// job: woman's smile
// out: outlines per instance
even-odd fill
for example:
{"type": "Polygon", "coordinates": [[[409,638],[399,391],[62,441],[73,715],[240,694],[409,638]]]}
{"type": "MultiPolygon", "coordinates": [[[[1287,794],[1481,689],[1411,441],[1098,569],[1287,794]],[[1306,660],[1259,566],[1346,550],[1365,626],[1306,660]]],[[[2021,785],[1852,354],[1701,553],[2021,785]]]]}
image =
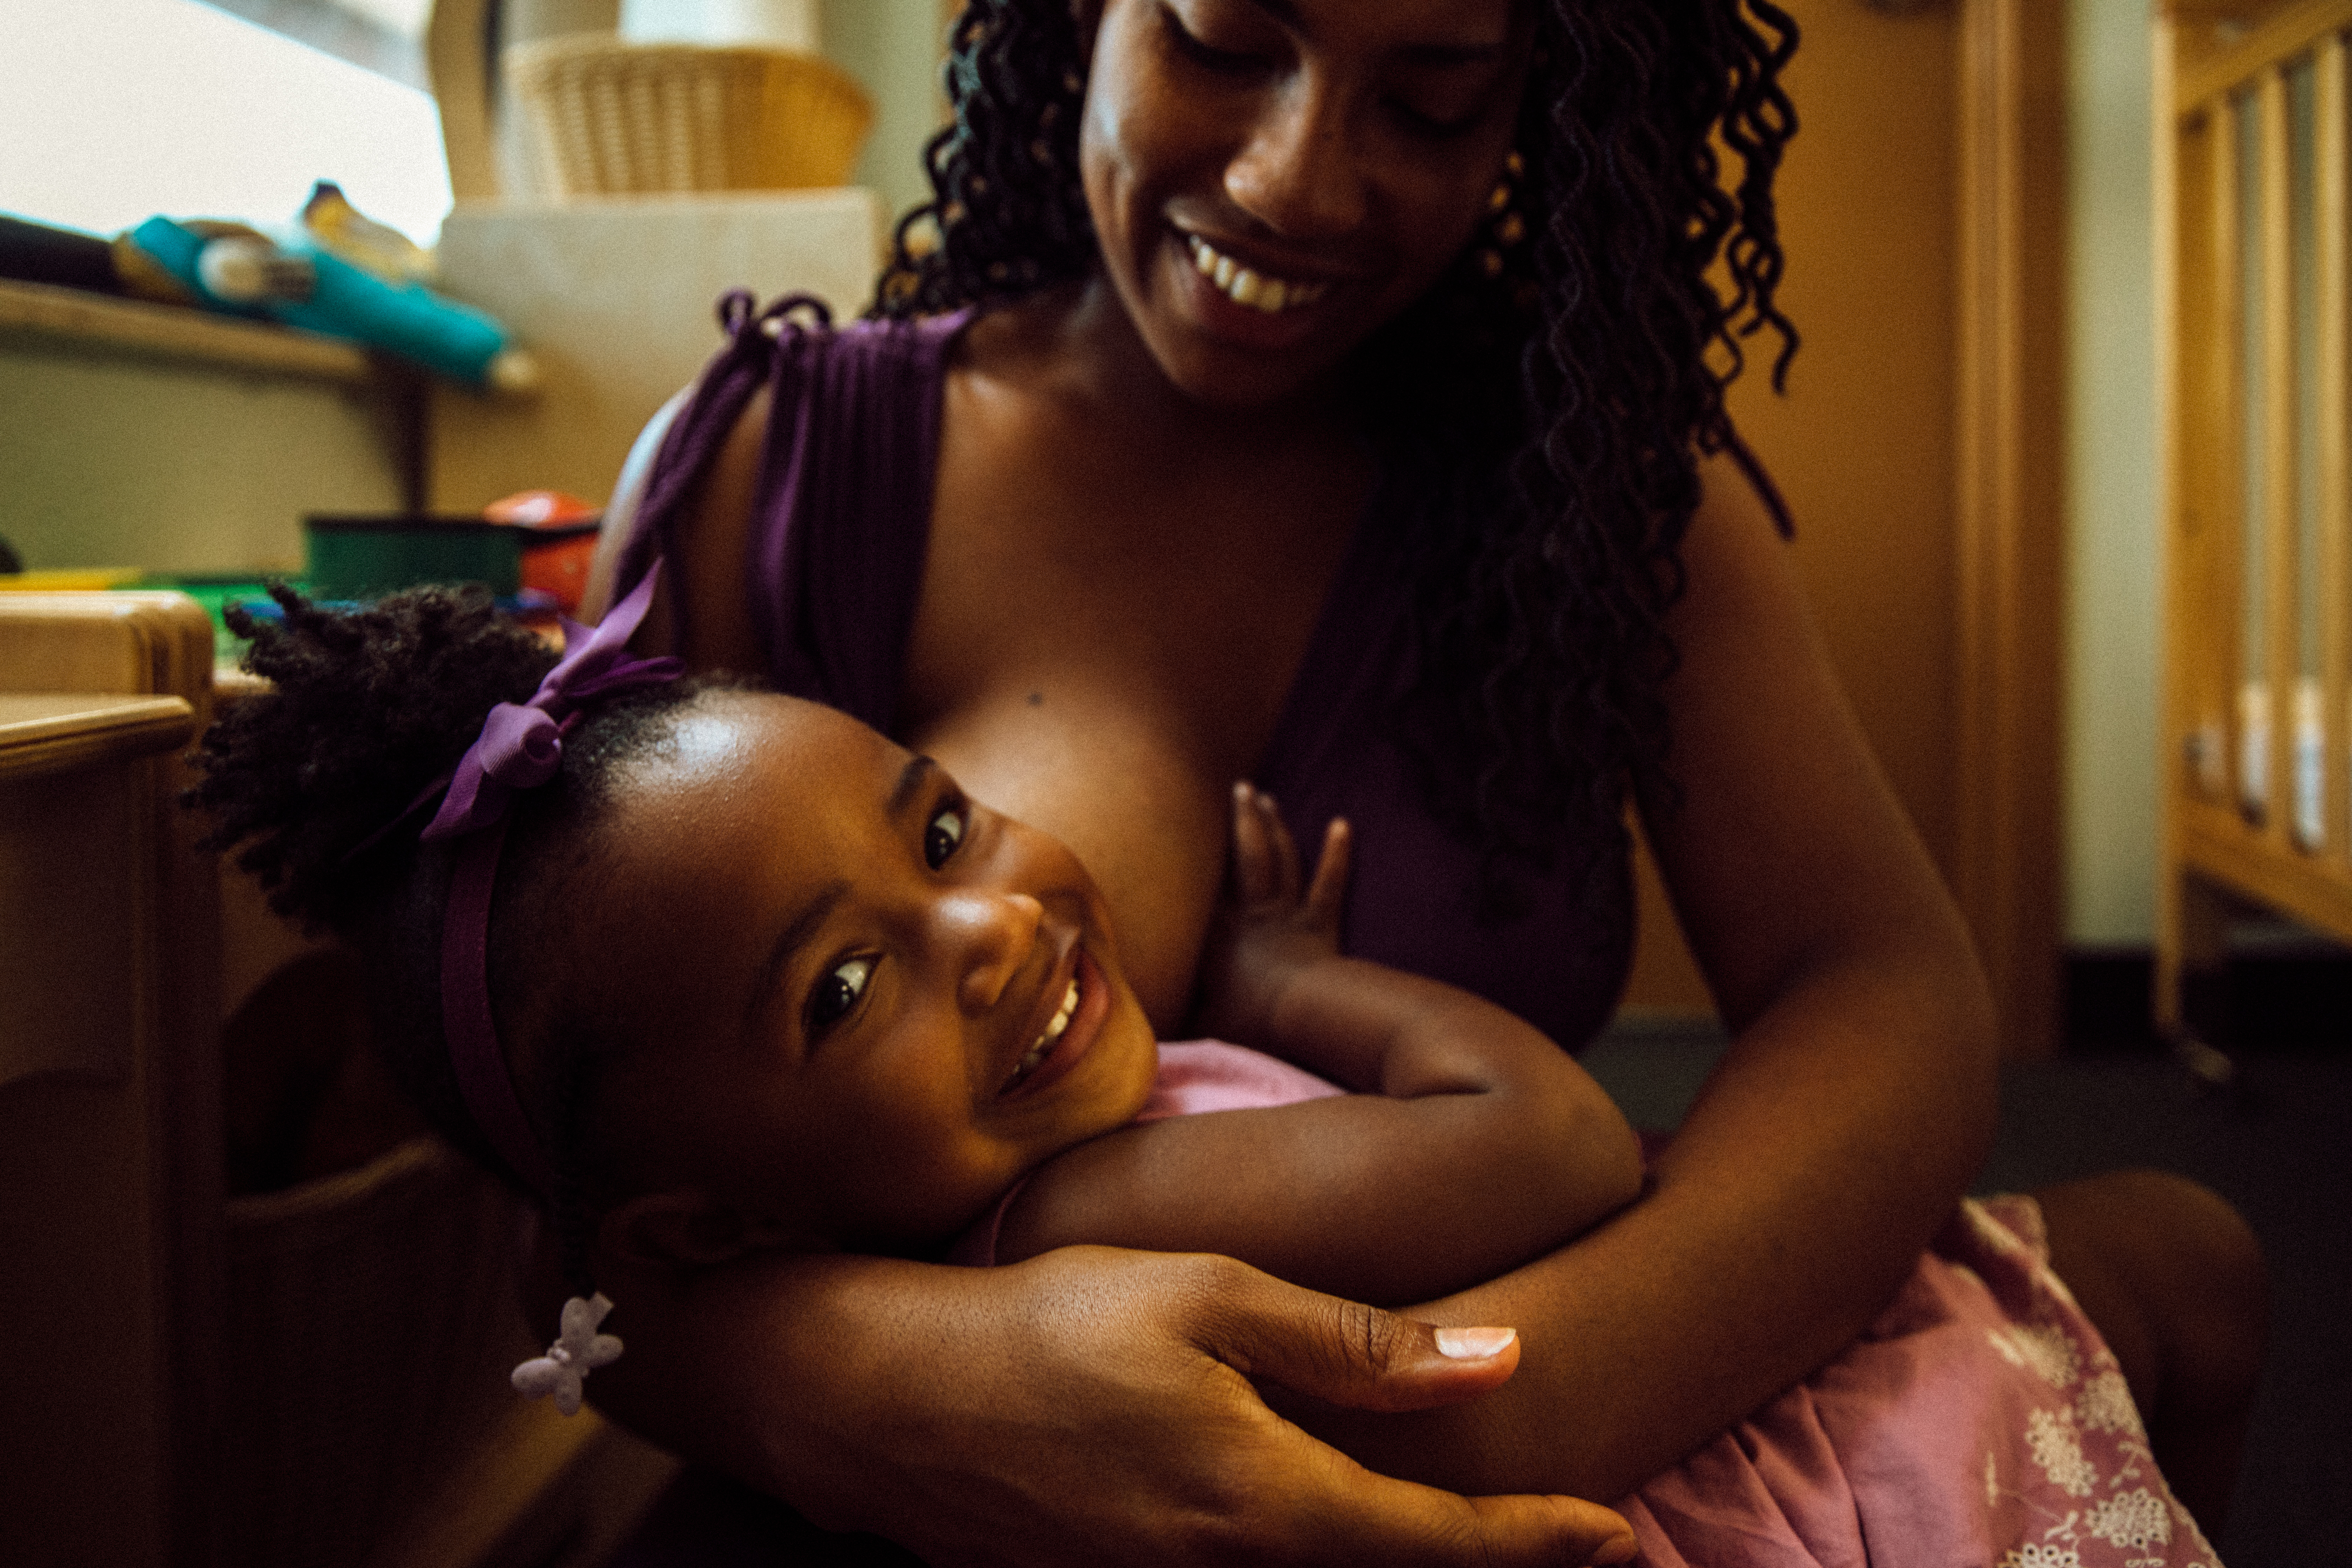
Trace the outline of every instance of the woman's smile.
{"type": "Polygon", "coordinates": [[[1335,310],[1323,308],[1340,286],[1330,279],[1286,276],[1242,260],[1196,236],[1171,230],[1171,253],[1160,262],[1178,309],[1204,336],[1233,345],[1257,351],[1285,350],[1304,343],[1327,328],[1335,310]]]}
{"type": "Polygon", "coordinates": [[[1215,287],[1236,303],[1271,316],[1303,309],[1320,300],[1332,287],[1328,281],[1283,278],[1235,259],[1195,234],[1183,237],[1197,272],[1212,279],[1215,287]]]}

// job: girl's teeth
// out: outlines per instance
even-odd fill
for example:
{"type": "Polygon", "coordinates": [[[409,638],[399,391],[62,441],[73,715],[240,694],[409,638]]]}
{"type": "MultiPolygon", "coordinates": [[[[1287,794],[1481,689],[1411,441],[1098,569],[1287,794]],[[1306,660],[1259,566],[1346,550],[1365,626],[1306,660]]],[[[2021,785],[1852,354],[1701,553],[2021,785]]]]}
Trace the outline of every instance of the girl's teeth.
{"type": "Polygon", "coordinates": [[[1056,1012],[1038,1038],[1016,1066],[1015,1071],[1006,1085],[1007,1089],[1016,1086],[1039,1066],[1053,1046],[1066,1031],[1080,1000],[1080,985],[1075,975],[1067,986],[1056,1012]]]}
{"type": "Polygon", "coordinates": [[[1288,280],[1265,277],[1223,255],[1195,235],[1185,237],[1195,268],[1237,303],[1270,315],[1317,302],[1328,289],[1328,284],[1288,280]]]}

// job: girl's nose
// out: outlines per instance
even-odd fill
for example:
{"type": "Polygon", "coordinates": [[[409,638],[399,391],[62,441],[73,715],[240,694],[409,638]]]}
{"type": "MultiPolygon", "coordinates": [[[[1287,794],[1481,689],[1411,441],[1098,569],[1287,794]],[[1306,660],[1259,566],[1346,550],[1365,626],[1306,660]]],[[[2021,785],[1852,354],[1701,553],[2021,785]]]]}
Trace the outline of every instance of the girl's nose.
{"type": "Polygon", "coordinates": [[[1346,235],[1362,223],[1366,207],[1365,187],[1359,172],[1345,107],[1336,93],[1304,77],[1276,93],[1226,166],[1223,181],[1227,196],[1280,237],[1296,239],[1324,239],[1346,235]]]}
{"type": "Polygon", "coordinates": [[[992,1007],[1028,960],[1037,942],[1043,916],[1042,903],[1029,893],[971,891],[944,900],[940,912],[949,950],[958,966],[959,1003],[966,1012],[978,1013],[992,1007]]]}

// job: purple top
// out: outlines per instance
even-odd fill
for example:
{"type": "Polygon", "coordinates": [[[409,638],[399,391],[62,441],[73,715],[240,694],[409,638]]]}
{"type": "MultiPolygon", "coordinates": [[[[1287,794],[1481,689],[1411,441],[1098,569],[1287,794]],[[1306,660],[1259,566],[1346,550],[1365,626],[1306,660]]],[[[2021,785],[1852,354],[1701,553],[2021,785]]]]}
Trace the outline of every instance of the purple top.
{"type": "MultiPolygon", "coordinates": [[[[785,313],[806,300],[786,300],[754,316],[748,295],[734,294],[719,309],[730,339],[671,424],[655,462],[617,582],[625,588],[664,551],[673,520],[753,392],[768,385],[772,405],[754,498],[745,581],[769,678],[780,689],[824,701],[895,735],[903,665],[923,575],[946,360],[969,311],[910,323],[805,324],[785,313]]],[[[1612,1015],[1631,962],[1633,905],[1622,822],[1593,812],[1581,791],[1564,792],[1574,844],[1601,851],[1600,870],[1586,880],[1568,869],[1533,879],[1518,917],[1481,928],[1471,905],[1479,851],[1433,820],[1385,722],[1406,679],[1409,584],[1401,534],[1416,490],[1411,474],[1385,472],[1335,579],[1254,781],[1275,796],[1299,843],[1316,845],[1328,818],[1345,815],[1355,827],[1354,867],[1341,934],[1348,952],[1460,985],[1507,1007],[1570,1049],[1584,1046],[1612,1015]]]]}

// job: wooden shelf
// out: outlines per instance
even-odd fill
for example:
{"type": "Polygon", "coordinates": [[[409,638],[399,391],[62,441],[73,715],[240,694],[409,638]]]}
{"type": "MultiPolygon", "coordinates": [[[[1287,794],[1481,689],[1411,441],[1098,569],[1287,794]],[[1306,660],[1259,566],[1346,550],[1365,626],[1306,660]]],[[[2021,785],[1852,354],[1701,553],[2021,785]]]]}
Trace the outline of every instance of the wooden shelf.
{"type": "Polygon", "coordinates": [[[295,329],[205,313],[195,310],[115,298],[58,286],[0,279],[0,342],[16,336],[100,348],[141,357],[223,367],[233,370],[348,384],[368,383],[377,373],[368,353],[352,343],[295,329]]]}

